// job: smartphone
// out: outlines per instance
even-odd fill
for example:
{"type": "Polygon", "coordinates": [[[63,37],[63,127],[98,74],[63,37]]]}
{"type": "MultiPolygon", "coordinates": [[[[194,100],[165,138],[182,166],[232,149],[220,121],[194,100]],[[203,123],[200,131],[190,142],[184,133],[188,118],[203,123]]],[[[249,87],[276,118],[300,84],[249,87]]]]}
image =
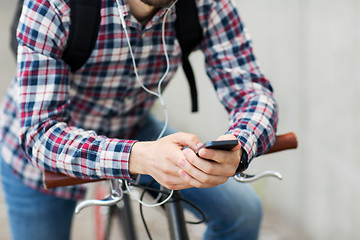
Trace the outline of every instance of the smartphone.
{"type": "Polygon", "coordinates": [[[217,141],[211,141],[207,142],[203,145],[197,150],[197,154],[203,148],[219,150],[225,150],[229,151],[235,147],[239,144],[238,140],[219,140],[217,141]]]}

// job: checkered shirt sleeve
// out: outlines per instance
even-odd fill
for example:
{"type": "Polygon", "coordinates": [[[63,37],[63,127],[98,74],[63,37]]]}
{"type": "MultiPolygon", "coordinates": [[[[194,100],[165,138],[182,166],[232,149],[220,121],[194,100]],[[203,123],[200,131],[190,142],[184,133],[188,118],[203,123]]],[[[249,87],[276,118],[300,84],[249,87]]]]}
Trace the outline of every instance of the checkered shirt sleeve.
{"type": "Polygon", "coordinates": [[[62,173],[74,177],[94,179],[99,178],[118,178],[131,179],[128,169],[129,155],[134,141],[117,139],[98,135],[93,131],[89,131],[69,125],[70,118],[68,110],[71,98],[69,93],[70,75],[70,68],[60,58],[66,42],[66,32],[62,26],[62,21],[58,16],[69,17],[68,8],[62,8],[63,13],[59,13],[59,9],[54,9],[48,1],[25,1],[24,11],[20,20],[22,28],[18,35],[19,41],[17,75],[20,98],[19,102],[20,132],[20,144],[31,162],[39,168],[62,173]]]}
{"type": "Polygon", "coordinates": [[[229,129],[227,133],[235,135],[240,141],[248,157],[248,164],[256,156],[263,154],[271,147],[275,140],[275,136],[277,121],[277,104],[273,96],[273,90],[269,81],[265,78],[253,53],[252,42],[248,33],[240,17],[233,1],[222,0],[218,1],[205,1],[208,3],[203,6],[204,11],[200,15],[200,20],[203,25],[205,37],[202,48],[206,58],[206,70],[216,90],[218,97],[229,113],[230,125],[229,129]]]}

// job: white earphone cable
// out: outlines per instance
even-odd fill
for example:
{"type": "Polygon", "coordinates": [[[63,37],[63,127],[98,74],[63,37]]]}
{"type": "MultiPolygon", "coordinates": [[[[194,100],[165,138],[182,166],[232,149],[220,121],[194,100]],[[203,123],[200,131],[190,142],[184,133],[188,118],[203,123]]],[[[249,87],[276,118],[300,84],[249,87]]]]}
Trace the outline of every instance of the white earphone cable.
{"type": "MultiPolygon", "coordinates": [[[[176,0],[167,8],[163,18],[162,27],[162,42],[164,53],[165,58],[167,66],[165,72],[159,81],[158,86],[158,92],[152,91],[145,86],[140,80],[137,69],[135,58],[132,49],[126,26],[125,20],[122,12],[121,7],[119,0],[116,0],[120,17],[122,27],[124,30],[131,57],[135,75],[137,81],[141,87],[143,89],[150,94],[155,96],[158,98],[161,105],[164,111],[164,126],[162,130],[157,139],[160,139],[164,134],[168,125],[168,114],[165,102],[162,96],[162,91],[161,86],[169,72],[170,64],[166,46],[165,37],[165,29],[166,19],[171,9],[175,4],[178,1],[176,0]]],[[[174,191],[171,190],[169,195],[166,199],[159,203],[153,204],[149,204],[144,202],[135,195],[130,188],[127,181],[125,181],[125,185],[128,193],[137,201],[143,205],[149,207],[154,207],[159,206],[167,202],[172,196],[174,191]]],[[[158,194],[160,195],[155,199],[156,203],[162,196],[162,194],[158,194]]]]}

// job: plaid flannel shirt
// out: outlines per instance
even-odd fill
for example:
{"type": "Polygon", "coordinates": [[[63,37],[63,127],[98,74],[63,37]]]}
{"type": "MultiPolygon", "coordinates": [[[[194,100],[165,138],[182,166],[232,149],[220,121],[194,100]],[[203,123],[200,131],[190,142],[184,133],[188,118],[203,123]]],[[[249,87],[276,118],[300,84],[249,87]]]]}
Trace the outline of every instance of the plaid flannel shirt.
{"type": "MultiPolygon", "coordinates": [[[[42,186],[42,169],[60,172],[75,177],[91,179],[104,178],[131,178],[128,169],[129,156],[134,141],[130,140],[141,126],[142,120],[157,99],[143,90],[136,81],[125,35],[120,23],[119,14],[116,3],[112,0],[102,0],[101,23],[98,38],[92,53],[85,65],[75,73],[71,73],[70,68],[61,58],[66,45],[70,24],[70,13],[69,0],[25,0],[17,35],[19,44],[17,63],[17,76],[11,84],[4,99],[1,109],[1,155],[26,185],[61,197],[78,199],[84,196],[84,186],[76,186],[46,190],[42,186]]],[[[269,81],[264,77],[253,54],[251,42],[232,0],[196,0],[199,13],[199,20],[204,32],[204,39],[199,47],[205,55],[206,63],[206,70],[220,100],[229,113],[230,127],[228,131],[239,139],[248,156],[248,161],[267,150],[274,143],[277,118],[277,108],[269,81]]],[[[123,11],[140,78],[147,88],[156,90],[159,80],[165,71],[166,67],[161,38],[161,26],[165,9],[159,10],[144,27],[132,16],[124,0],[121,7],[123,11]]],[[[181,50],[175,35],[174,25],[176,16],[173,8],[166,20],[165,32],[167,49],[170,60],[170,70],[162,86],[166,86],[181,62],[181,50]]]]}

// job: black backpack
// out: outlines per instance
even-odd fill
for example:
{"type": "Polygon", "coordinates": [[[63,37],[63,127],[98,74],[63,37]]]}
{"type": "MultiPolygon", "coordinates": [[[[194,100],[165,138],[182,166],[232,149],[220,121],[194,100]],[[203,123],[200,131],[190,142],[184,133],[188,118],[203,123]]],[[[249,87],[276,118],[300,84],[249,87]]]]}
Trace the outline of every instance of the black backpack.
{"type": "MultiPolygon", "coordinates": [[[[100,25],[101,15],[100,17],[101,4],[101,0],[71,0],[71,23],[69,37],[67,45],[62,57],[65,62],[70,65],[72,73],[78,70],[88,59],[95,45],[100,25]]],[[[177,18],[175,23],[176,35],[180,45],[183,54],[182,59],[183,68],[189,84],[192,103],[192,112],[198,112],[198,107],[197,92],[194,74],[188,58],[190,54],[200,43],[203,38],[202,31],[198,18],[198,11],[194,0],[179,0],[176,4],[176,10],[177,18]]],[[[16,31],[21,13],[23,0],[18,0],[17,8],[11,28],[11,49],[16,56],[17,48],[16,31]]]]}

